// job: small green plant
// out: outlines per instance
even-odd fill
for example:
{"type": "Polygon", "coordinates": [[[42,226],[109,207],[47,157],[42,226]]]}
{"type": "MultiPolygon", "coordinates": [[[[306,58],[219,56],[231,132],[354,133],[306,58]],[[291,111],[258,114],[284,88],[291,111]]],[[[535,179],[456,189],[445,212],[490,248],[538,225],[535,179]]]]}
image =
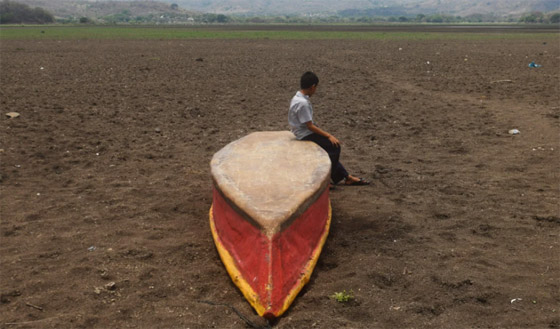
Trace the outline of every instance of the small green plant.
{"type": "Polygon", "coordinates": [[[353,291],[351,290],[348,292],[345,290],[341,292],[336,292],[330,297],[340,303],[343,303],[348,302],[354,299],[353,291]]]}

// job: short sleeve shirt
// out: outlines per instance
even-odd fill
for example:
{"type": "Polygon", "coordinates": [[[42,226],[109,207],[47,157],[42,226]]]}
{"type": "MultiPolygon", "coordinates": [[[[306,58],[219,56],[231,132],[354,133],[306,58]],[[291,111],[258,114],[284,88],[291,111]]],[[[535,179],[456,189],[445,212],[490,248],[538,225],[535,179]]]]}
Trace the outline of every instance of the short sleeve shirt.
{"type": "Polygon", "coordinates": [[[288,120],[292,133],[300,140],[309,135],[313,133],[312,131],[307,128],[307,122],[312,121],[313,113],[312,105],[309,100],[309,96],[304,95],[301,91],[298,91],[291,101],[288,116],[288,120]]]}

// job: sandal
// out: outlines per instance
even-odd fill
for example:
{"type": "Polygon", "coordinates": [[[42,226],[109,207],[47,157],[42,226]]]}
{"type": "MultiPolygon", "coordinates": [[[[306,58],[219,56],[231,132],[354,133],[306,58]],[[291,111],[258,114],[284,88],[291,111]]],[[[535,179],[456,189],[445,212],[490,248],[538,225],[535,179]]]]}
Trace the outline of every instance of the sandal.
{"type": "Polygon", "coordinates": [[[359,178],[359,180],[357,181],[353,181],[350,183],[345,183],[346,186],[360,186],[369,185],[370,183],[369,181],[362,179],[364,178],[359,178]]]}

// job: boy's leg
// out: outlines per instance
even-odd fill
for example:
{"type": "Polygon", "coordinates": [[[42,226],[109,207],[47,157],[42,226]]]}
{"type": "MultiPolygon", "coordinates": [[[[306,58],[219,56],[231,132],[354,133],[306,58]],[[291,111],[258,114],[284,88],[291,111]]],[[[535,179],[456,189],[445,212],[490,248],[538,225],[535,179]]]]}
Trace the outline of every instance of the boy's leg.
{"type": "Polygon", "coordinates": [[[329,139],[321,135],[319,135],[314,133],[304,137],[303,140],[315,142],[317,144],[327,152],[331,161],[331,178],[334,184],[338,183],[338,182],[347,177],[348,177],[348,173],[339,161],[340,154],[341,150],[340,146],[336,146],[331,143],[329,139]]]}
{"type": "Polygon", "coordinates": [[[347,178],[349,175],[349,174],[344,167],[340,162],[338,162],[336,168],[333,168],[331,175],[331,178],[334,184],[336,184],[342,180],[347,178]]]}

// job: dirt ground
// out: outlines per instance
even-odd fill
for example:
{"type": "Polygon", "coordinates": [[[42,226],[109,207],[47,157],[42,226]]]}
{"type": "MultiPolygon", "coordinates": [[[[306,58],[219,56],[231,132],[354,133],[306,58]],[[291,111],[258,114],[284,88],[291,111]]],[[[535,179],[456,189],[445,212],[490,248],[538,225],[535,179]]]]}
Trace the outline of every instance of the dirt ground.
{"type": "Polygon", "coordinates": [[[208,165],[213,154],[226,144],[254,131],[287,129],[287,109],[303,71],[314,70],[322,80],[313,101],[316,122],[343,142],[342,161],[350,172],[373,181],[368,187],[339,187],[332,192],[333,221],[327,242],[311,280],[282,318],[272,325],[279,328],[560,328],[559,88],[560,38],[505,38],[497,40],[383,41],[314,40],[298,41],[254,40],[94,41],[2,41],[0,92],[1,279],[0,328],[242,328],[267,325],[253,310],[230,280],[214,246],[208,223],[212,186],[208,165]],[[353,292],[354,300],[340,304],[329,296],[344,290],[353,292]],[[17,111],[21,116],[10,119],[3,113],[17,111]],[[543,67],[528,68],[532,60],[543,67]]]}

